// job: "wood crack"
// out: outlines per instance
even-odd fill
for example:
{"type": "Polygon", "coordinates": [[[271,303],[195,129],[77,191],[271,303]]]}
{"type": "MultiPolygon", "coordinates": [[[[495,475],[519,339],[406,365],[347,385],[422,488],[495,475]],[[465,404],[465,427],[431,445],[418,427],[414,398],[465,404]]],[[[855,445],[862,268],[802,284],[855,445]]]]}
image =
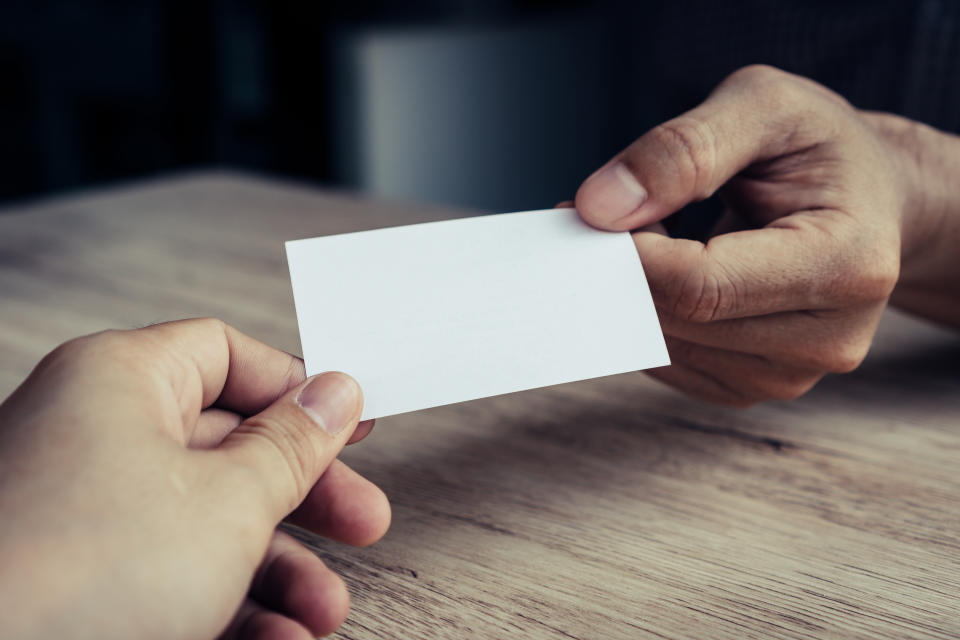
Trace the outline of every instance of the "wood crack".
{"type": "Polygon", "coordinates": [[[727,427],[719,427],[707,426],[672,417],[664,416],[664,418],[670,426],[674,426],[684,430],[732,438],[768,447],[777,452],[784,452],[790,450],[800,449],[799,445],[779,438],[754,434],[727,427]]]}

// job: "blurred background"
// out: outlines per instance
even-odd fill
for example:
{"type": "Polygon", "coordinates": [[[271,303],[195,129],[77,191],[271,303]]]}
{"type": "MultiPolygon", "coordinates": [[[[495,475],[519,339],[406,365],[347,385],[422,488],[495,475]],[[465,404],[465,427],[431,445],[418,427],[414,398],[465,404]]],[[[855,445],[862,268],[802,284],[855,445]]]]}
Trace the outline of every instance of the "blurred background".
{"type": "Polygon", "coordinates": [[[256,2],[245,0],[158,1],[6,0],[0,7],[0,202],[101,183],[202,166],[228,166],[281,175],[385,197],[499,211],[548,207],[571,196],[585,176],[650,126],[698,102],[729,72],[748,63],[766,62],[819,80],[861,107],[897,112],[951,131],[960,130],[960,4],[946,0],[770,1],[638,0],[632,3],[519,0],[256,2]]]}

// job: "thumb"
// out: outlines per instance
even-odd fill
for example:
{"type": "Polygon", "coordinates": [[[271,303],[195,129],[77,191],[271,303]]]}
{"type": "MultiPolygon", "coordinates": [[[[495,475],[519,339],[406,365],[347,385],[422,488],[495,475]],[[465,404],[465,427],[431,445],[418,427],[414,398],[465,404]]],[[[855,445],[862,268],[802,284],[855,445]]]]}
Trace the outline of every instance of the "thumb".
{"type": "Polygon", "coordinates": [[[316,482],[347,442],[357,425],[362,409],[362,394],[355,380],[344,373],[330,372],[311,378],[289,391],[260,413],[247,419],[228,435],[217,449],[227,459],[228,464],[251,471],[254,484],[265,492],[268,512],[274,522],[279,522],[299,505],[316,482]]]}
{"type": "Polygon", "coordinates": [[[808,136],[795,136],[796,130],[804,126],[804,118],[797,117],[798,101],[787,99],[796,88],[799,78],[769,67],[747,67],[731,75],[699,106],[650,130],[582,183],[576,197],[576,207],[586,222],[601,229],[620,231],[635,229],[658,221],[675,212],[691,202],[708,198],[731,178],[751,164],[790,152],[793,145],[809,143],[808,136]]]}

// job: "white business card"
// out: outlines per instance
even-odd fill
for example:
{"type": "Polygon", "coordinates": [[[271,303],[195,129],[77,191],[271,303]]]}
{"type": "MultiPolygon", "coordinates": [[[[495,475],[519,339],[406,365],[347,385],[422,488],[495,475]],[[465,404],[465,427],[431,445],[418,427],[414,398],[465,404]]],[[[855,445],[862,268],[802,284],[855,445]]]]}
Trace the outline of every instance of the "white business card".
{"type": "Polygon", "coordinates": [[[552,209],[453,220],[290,241],[286,247],[307,375],[339,369],[355,377],[364,390],[364,420],[527,389],[667,365],[670,361],[642,267],[629,234],[599,231],[582,222],[574,209],[552,209]]]}

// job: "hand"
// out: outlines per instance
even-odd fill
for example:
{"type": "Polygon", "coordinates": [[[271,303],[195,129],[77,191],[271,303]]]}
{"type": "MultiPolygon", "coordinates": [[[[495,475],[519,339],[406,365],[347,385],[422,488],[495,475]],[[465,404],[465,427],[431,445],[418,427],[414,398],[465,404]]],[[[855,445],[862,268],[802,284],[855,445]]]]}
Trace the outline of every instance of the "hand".
{"type": "Polygon", "coordinates": [[[389,505],[381,491],[334,458],[343,445],[363,437],[373,424],[356,427],[362,404],[359,386],[344,374],[326,373],[305,382],[302,361],[258,342],[215,320],[188,320],[131,331],[110,331],[68,342],[47,356],[0,408],[0,636],[14,638],[214,638],[310,638],[333,631],[347,615],[348,595],[343,582],[310,552],[275,526],[284,519],[349,544],[370,544],[381,537],[389,524],[389,505]]]}
{"type": "Polygon", "coordinates": [[[942,147],[945,136],[895,117],[858,112],[837,95],[814,82],[767,67],[747,67],[726,78],[702,105],[649,131],[585,181],[576,195],[576,206],[587,223],[607,230],[633,230],[674,365],[651,371],[653,376],[702,399],[741,407],[769,398],[792,399],[808,391],[824,374],[855,370],[867,353],[878,322],[897,282],[903,255],[905,272],[924,262],[910,285],[923,301],[960,326],[960,280],[944,273],[944,264],[953,263],[953,274],[960,272],[956,248],[960,233],[957,217],[931,213],[925,180],[916,146],[903,142],[920,138],[942,147]],[[707,243],[668,237],[658,222],[693,201],[705,199],[719,191],[727,210],[707,243]],[[933,244],[936,229],[947,235],[933,244]],[[943,313],[952,298],[952,314],[943,313]],[[936,245],[939,259],[928,255],[936,245]]]}

